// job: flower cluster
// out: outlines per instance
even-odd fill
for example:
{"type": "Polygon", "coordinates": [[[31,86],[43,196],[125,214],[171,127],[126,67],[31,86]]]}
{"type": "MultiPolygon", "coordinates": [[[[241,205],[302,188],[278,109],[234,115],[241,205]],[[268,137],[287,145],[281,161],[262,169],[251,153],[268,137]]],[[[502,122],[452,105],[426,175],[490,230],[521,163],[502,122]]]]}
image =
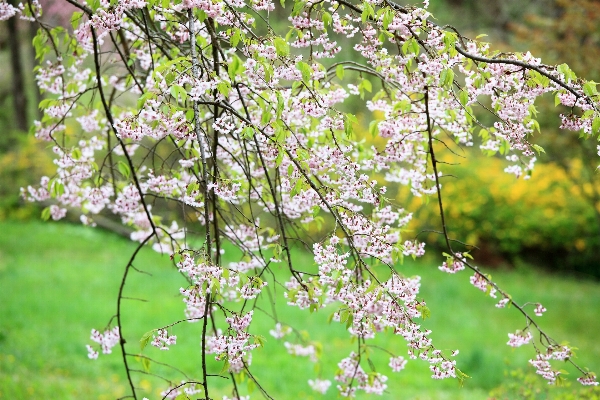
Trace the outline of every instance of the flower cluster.
{"type": "Polygon", "coordinates": [[[523,345],[527,344],[531,341],[533,337],[531,333],[532,332],[526,332],[518,331],[514,334],[509,333],[508,336],[509,336],[509,340],[507,344],[512,347],[519,347],[523,345]]]}
{"type": "Polygon", "coordinates": [[[577,379],[582,385],[589,386],[598,386],[597,377],[593,374],[588,374],[584,376],[577,379]]]}
{"type": "MultiPolygon", "coordinates": [[[[112,353],[112,348],[120,342],[120,337],[119,328],[120,327],[116,326],[111,329],[107,329],[103,334],[98,331],[92,328],[90,339],[100,345],[101,349],[104,354],[108,354],[112,353]]],[[[88,357],[91,359],[98,359],[98,353],[91,345],[86,345],[88,352],[88,357]]]]}
{"type": "Polygon", "coordinates": [[[291,328],[287,326],[282,326],[281,323],[276,323],[275,327],[276,328],[269,331],[269,332],[275,339],[279,339],[284,337],[286,335],[291,332],[291,328]]]}
{"type": "Polygon", "coordinates": [[[313,390],[323,394],[325,394],[331,385],[331,381],[327,380],[316,379],[314,380],[310,379],[308,382],[309,385],[313,390]]]}
{"type": "Polygon", "coordinates": [[[538,353],[535,359],[529,360],[529,363],[536,369],[536,373],[540,375],[549,382],[547,384],[553,384],[560,373],[560,371],[553,370],[551,365],[549,361],[553,357],[550,355],[545,355],[538,353]]]}
{"type": "Polygon", "coordinates": [[[176,344],[177,336],[173,335],[169,336],[166,329],[159,329],[156,336],[153,335],[152,346],[159,348],[161,350],[169,350],[169,346],[176,344]]]}
{"type": "Polygon", "coordinates": [[[403,359],[405,358],[401,356],[397,357],[391,357],[389,363],[389,365],[393,372],[398,372],[404,369],[407,363],[407,360],[403,359]]]}
{"type": "Polygon", "coordinates": [[[450,257],[447,261],[443,262],[442,266],[438,267],[441,271],[453,274],[457,272],[465,269],[465,257],[458,253],[455,257],[450,257]]]}
{"type": "Polygon", "coordinates": [[[538,303],[537,302],[536,307],[534,313],[538,316],[542,316],[544,312],[548,311],[543,307],[542,304],[538,303]]]}
{"type": "Polygon", "coordinates": [[[359,356],[353,352],[346,358],[345,358],[338,363],[339,370],[335,377],[336,381],[341,382],[338,386],[340,393],[343,397],[354,397],[356,390],[363,390],[367,393],[371,393],[381,395],[386,390],[387,386],[386,381],[388,380],[387,376],[377,373],[367,374],[359,364],[359,356]]]}
{"type": "Polygon", "coordinates": [[[470,277],[470,283],[477,288],[482,291],[488,293],[489,290],[489,296],[495,298],[497,294],[495,294],[497,290],[489,283],[488,279],[478,272],[474,272],[476,273],[470,277]]]}
{"type": "Polygon", "coordinates": [[[416,241],[405,241],[404,246],[403,255],[407,256],[420,257],[424,255],[425,253],[425,243],[420,243],[416,241]]]}
{"type": "Polygon", "coordinates": [[[298,344],[292,344],[288,342],[284,342],[284,345],[287,350],[289,354],[296,356],[307,357],[313,362],[317,362],[317,355],[315,347],[312,344],[307,346],[303,346],[298,344]]]}
{"type": "Polygon", "coordinates": [[[235,336],[229,335],[223,335],[221,331],[217,336],[211,336],[207,337],[206,350],[207,354],[216,354],[215,360],[220,361],[226,360],[228,364],[228,370],[234,373],[238,373],[251,364],[251,358],[249,352],[258,347],[258,344],[249,344],[250,336],[247,332],[236,332],[235,336]]]}

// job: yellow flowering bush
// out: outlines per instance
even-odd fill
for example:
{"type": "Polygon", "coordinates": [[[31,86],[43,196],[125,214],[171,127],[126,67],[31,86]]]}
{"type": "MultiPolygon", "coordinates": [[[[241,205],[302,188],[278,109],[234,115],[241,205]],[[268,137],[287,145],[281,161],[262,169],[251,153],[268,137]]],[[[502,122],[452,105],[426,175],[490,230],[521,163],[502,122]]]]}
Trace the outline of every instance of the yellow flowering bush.
{"type": "MultiPolygon", "coordinates": [[[[573,270],[600,277],[600,247],[598,214],[584,197],[586,191],[591,191],[591,187],[580,187],[571,183],[563,169],[553,163],[536,165],[530,179],[516,179],[513,175],[502,172],[507,163],[501,158],[487,159],[470,155],[465,159],[454,156],[444,158],[449,164],[442,179],[442,193],[448,229],[452,237],[465,238],[468,245],[483,247],[510,262],[518,257],[562,270],[573,270]],[[450,185],[443,185],[447,180],[456,180],[450,185]]],[[[415,212],[413,227],[416,233],[429,230],[439,222],[439,208],[432,198],[426,205],[420,198],[413,198],[411,207],[415,212]]],[[[428,231],[428,243],[441,243],[441,235],[428,231]]],[[[404,196],[405,192],[401,189],[397,196],[404,196]]],[[[582,169],[574,159],[574,167],[582,169]]],[[[477,249],[472,254],[477,255],[477,249]]]]}

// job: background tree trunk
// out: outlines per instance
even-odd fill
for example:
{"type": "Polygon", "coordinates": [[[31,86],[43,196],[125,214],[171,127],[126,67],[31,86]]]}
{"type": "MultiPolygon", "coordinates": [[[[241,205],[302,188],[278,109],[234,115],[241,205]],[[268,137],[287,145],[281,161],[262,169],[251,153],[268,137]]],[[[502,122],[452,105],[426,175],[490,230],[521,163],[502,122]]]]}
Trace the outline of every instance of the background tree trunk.
{"type": "MultiPolygon", "coordinates": [[[[27,106],[27,101],[26,97],[20,44],[18,28],[18,18],[11,18],[7,20],[8,30],[9,45],[11,56],[12,86],[12,90],[14,113],[14,119],[17,129],[24,131],[28,131],[27,106]]],[[[17,5],[14,0],[10,0],[9,3],[15,6],[17,5]]]]}

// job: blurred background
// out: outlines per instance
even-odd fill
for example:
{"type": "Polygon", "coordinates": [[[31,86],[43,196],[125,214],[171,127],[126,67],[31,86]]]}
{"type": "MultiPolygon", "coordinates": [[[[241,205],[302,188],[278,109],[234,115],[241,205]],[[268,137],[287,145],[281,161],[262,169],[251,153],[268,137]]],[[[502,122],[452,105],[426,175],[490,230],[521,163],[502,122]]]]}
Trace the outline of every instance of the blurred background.
{"type": "MultiPolygon", "coordinates": [[[[105,269],[107,264],[124,265],[115,253],[127,257],[127,244],[111,232],[95,232],[65,223],[40,223],[41,206],[23,202],[19,195],[20,188],[37,184],[41,176],[53,174],[52,152],[47,143],[39,143],[28,130],[40,116],[37,105],[42,98],[34,82],[34,53],[31,42],[37,28],[33,23],[14,19],[0,22],[0,196],[0,288],[0,384],[0,398],[41,398],[49,389],[61,395],[46,398],[75,398],[83,392],[90,398],[111,398],[126,390],[116,357],[107,365],[89,367],[84,348],[89,330],[112,315],[99,304],[113,301],[115,293],[107,293],[110,282],[101,280],[90,268],[105,269]],[[78,341],[76,345],[67,341],[52,342],[49,332],[75,318],[80,322],[68,328],[78,341]],[[59,294],[52,286],[32,295],[29,289],[46,286],[42,275],[73,287],[59,294]],[[88,309],[64,311],[65,295],[79,300],[84,289],[88,309]],[[87,365],[74,373],[71,366],[80,362],[87,365]],[[69,240],[82,244],[78,251],[69,246],[69,240]],[[78,266],[63,262],[66,258],[77,260],[78,266]],[[116,247],[97,246],[98,240],[116,247]],[[101,375],[109,381],[99,381],[101,375]]],[[[530,180],[517,179],[503,172],[506,162],[500,157],[485,157],[476,149],[468,150],[464,158],[447,172],[459,179],[443,188],[445,206],[451,235],[477,247],[471,252],[478,264],[492,269],[493,276],[528,301],[546,299],[547,325],[558,325],[556,331],[582,349],[581,357],[600,369],[600,344],[595,341],[600,324],[600,181],[597,141],[580,139],[574,133],[560,130],[559,114],[569,110],[556,108],[551,97],[537,103],[541,133],[532,139],[544,148],[530,180]]],[[[481,40],[492,42],[493,48],[509,51],[529,51],[547,64],[568,63],[578,76],[600,82],[600,3],[596,0],[430,0],[430,10],[440,25],[452,25],[466,36],[489,35],[481,40]]],[[[460,297],[467,286],[434,270],[439,261],[432,259],[428,270],[410,270],[440,283],[423,294],[433,312],[431,324],[463,352],[464,371],[473,377],[470,390],[461,391],[446,384],[436,389],[416,378],[417,369],[401,382],[408,398],[599,398],[599,390],[568,386],[561,391],[552,391],[528,370],[525,351],[523,364],[510,365],[502,351],[509,325],[472,326],[494,305],[486,303],[478,315],[477,307],[460,314],[470,297],[460,297]],[[433,305],[456,308],[458,314],[454,322],[436,318],[433,305]],[[449,333],[448,324],[465,325],[449,333]],[[501,351],[487,351],[492,345],[501,351]]],[[[437,235],[423,232],[439,227],[437,210],[397,188],[390,191],[415,214],[411,232],[427,243],[432,254],[441,241],[437,235]]],[[[68,27],[73,9],[60,0],[42,2],[45,20],[68,27]]],[[[280,388],[284,399],[291,389],[303,394],[306,388],[280,388]]],[[[358,109],[359,120],[368,122],[373,116],[358,109]]],[[[146,255],[157,263],[166,263],[157,254],[146,255]]],[[[151,393],[157,385],[148,380],[143,382],[151,393]]],[[[173,299],[178,308],[181,300],[173,299]]]]}

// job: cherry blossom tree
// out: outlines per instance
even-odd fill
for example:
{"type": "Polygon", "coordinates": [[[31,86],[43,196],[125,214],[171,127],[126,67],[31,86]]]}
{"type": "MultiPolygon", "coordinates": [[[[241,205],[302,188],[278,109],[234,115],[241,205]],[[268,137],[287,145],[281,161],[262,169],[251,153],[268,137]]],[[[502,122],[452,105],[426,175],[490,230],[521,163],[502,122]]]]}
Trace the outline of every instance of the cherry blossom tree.
{"type": "MultiPolygon", "coordinates": [[[[259,383],[251,362],[265,341],[252,332],[252,322],[262,302],[276,301],[312,313],[328,307],[333,323],[344,324],[357,349],[340,361],[336,376],[316,376],[308,385],[322,393],[334,384],[341,395],[351,397],[358,391],[382,395],[388,379],[370,359],[370,342],[375,336],[390,335],[389,365],[394,373],[402,370],[410,358],[428,363],[433,379],[465,379],[450,352],[441,351],[418,322],[431,312],[419,295],[421,278],[405,276],[399,266],[404,257],[420,258],[426,246],[405,229],[412,216],[394,199],[386,198],[386,183],[406,186],[414,196],[432,199],[439,209],[439,231],[448,247],[440,257],[441,272],[469,274],[470,283],[497,301],[496,308],[510,307],[525,318],[523,326],[507,327],[509,347],[531,346],[531,364],[550,384],[561,378],[558,362],[572,363],[581,374],[577,381],[584,385],[597,385],[595,374],[575,363],[572,350],[547,335],[537,321],[545,309],[539,302],[518,303],[481,270],[458,239],[450,237],[444,214],[441,153],[472,146],[507,159],[506,172],[526,180],[542,148],[529,141],[538,128],[535,99],[549,92],[572,112],[562,116],[562,126],[588,137],[600,134],[597,84],[579,79],[567,65],[549,66],[528,53],[497,53],[486,43],[464,37],[451,26],[436,26],[427,10],[428,2],[416,7],[404,7],[387,0],[299,0],[277,4],[269,0],[63,0],[79,10],[72,17],[73,31],[47,26],[37,0],[16,7],[0,2],[0,20],[18,16],[41,23],[34,43],[39,61],[35,77],[46,98],[39,104],[45,116],[32,127],[37,137],[53,145],[57,173],[22,191],[28,201],[55,201],[42,212],[45,219],[62,219],[70,209],[83,211],[82,222],[93,226],[95,216],[108,211],[132,229],[131,239],[140,244],[123,269],[115,316],[102,331],[92,330],[89,358],[120,349],[131,398],[140,398],[133,358],[150,359],[134,351],[123,325],[123,292],[132,273],[143,272],[143,266],[133,264],[143,245],[169,255],[189,284],[179,289],[184,317],[174,315],[172,324],[156,327],[141,338],[142,350],[149,344],[163,350],[176,345],[178,324],[195,322],[200,339],[199,375],[166,386],[163,399],[196,393],[208,400],[215,374],[230,379],[232,398],[243,398],[237,388],[242,379],[253,380],[267,399],[271,397],[259,383]],[[364,143],[357,138],[358,118],[348,111],[350,103],[384,116],[371,120],[368,131],[379,140],[364,143]],[[311,251],[315,265],[308,266],[294,262],[293,252],[311,251]],[[207,368],[209,357],[221,361],[222,371],[207,368]]],[[[317,357],[315,345],[301,341],[281,344],[281,350],[297,356],[317,357]]],[[[278,339],[295,332],[273,316],[272,336],[278,339]]]]}

